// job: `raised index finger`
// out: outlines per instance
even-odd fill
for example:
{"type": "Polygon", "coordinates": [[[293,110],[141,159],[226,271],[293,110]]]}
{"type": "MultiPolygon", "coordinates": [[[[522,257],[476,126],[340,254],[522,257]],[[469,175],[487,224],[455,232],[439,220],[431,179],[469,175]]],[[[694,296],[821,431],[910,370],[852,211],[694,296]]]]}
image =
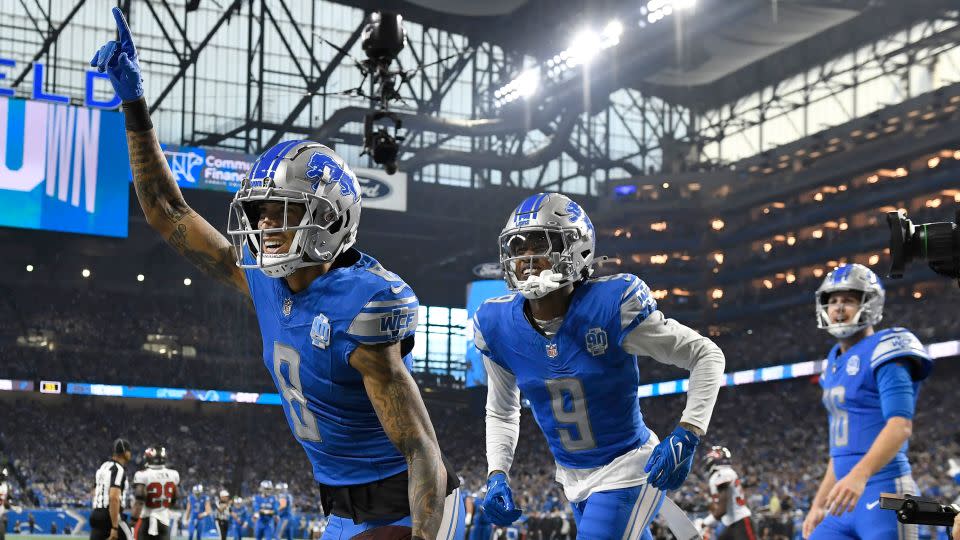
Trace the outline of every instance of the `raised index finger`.
{"type": "Polygon", "coordinates": [[[113,7],[112,11],[117,27],[121,51],[128,53],[128,57],[136,53],[129,27],[122,12],[119,7],[113,7]]]}

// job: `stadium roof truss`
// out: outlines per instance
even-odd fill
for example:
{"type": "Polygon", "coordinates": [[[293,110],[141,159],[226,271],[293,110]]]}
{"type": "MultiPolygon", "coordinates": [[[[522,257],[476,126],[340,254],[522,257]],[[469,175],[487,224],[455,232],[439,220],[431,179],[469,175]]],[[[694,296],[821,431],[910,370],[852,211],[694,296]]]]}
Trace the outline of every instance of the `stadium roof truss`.
{"type": "MultiPolygon", "coordinates": [[[[363,80],[353,61],[364,56],[359,44],[368,10],[382,5],[408,14],[408,44],[398,59],[399,68],[416,74],[401,80],[402,104],[393,110],[403,122],[405,140],[399,166],[415,180],[474,187],[501,185],[599,195],[602,181],[706,161],[730,161],[744,152],[763,152],[787,124],[799,138],[822,129],[817,116],[804,113],[820,103],[835,102],[840,122],[872,111],[859,100],[856,89],[881,80],[906,97],[915,94],[907,74],[958,45],[956,10],[928,9],[914,25],[814,67],[796,66],[797,73],[758,90],[741,87],[722,104],[704,105],[710,84],[692,93],[681,68],[691,77],[709,67],[713,77],[734,78],[739,65],[697,64],[697,58],[664,70],[681,56],[685,36],[717,32],[738,33],[737,24],[753,24],[745,14],[770,4],[764,0],[701,0],[710,15],[625,33],[618,54],[553,85],[519,107],[498,107],[496,91],[535,65],[571,32],[545,25],[540,20],[581,20],[584,3],[540,0],[502,0],[485,4],[481,14],[475,2],[341,0],[337,1],[248,0],[125,2],[143,65],[146,90],[162,141],[258,153],[283,138],[309,137],[332,143],[349,162],[362,164],[363,120],[374,104],[356,92],[363,80]],[[521,29],[543,28],[542,33],[506,31],[506,21],[521,29]],[[744,148],[729,150],[734,139],[744,148]]],[[[5,40],[3,55],[18,63],[10,82],[20,95],[27,95],[32,61],[42,61],[49,67],[44,90],[80,97],[89,55],[114,35],[106,1],[0,2],[5,40]]],[[[830,15],[829,24],[842,25],[873,3],[856,0],[779,0],[785,8],[815,10],[793,40],[771,44],[766,54],[789,54],[790,47],[826,29],[817,17],[830,15]]],[[[607,1],[600,12],[606,17],[636,3],[607,1]]],[[[112,95],[103,85],[94,91],[102,100],[112,95]]],[[[916,0],[917,4],[944,5],[940,0],[916,0]]]]}

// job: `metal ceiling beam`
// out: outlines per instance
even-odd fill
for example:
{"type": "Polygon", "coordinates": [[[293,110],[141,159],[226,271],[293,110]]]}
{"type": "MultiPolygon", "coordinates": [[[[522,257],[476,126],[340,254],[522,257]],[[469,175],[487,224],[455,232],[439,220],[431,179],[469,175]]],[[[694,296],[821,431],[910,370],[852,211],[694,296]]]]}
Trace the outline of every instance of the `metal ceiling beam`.
{"type": "MultiPolygon", "coordinates": [[[[340,65],[344,58],[348,56],[348,51],[354,46],[361,36],[366,23],[365,16],[351,34],[347,41],[338,51],[331,61],[319,76],[307,84],[306,93],[292,109],[280,125],[290,128],[310,102],[317,91],[324,87],[335,69],[340,65]]],[[[262,147],[269,148],[276,144],[284,136],[285,132],[277,130],[262,147]]]]}
{"type": "Polygon", "coordinates": [[[62,23],[46,36],[39,50],[34,56],[25,69],[11,83],[11,87],[16,88],[33,68],[33,64],[49,51],[50,47],[56,42],[62,32],[70,23],[79,10],[86,2],[86,0],[79,0],[64,19],[62,23]]]}
{"type": "Polygon", "coordinates": [[[181,59],[179,69],[170,80],[167,85],[153,102],[150,107],[151,114],[156,111],[173,88],[184,76],[187,70],[197,62],[199,56],[224,24],[232,17],[235,10],[238,14],[244,0],[234,0],[217,22],[210,30],[198,46],[194,48],[192,46],[190,55],[185,59],[181,59]]]}

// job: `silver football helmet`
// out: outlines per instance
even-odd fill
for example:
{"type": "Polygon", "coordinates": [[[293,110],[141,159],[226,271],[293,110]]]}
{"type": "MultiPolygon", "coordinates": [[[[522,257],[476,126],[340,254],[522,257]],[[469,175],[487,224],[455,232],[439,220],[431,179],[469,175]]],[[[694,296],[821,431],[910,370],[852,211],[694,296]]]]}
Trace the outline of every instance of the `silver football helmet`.
{"type": "Polygon", "coordinates": [[[272,492],[274,488],[273,482],[269,480],[264,480],[260,482],[259,488],[261,493],[268,494],[272,492]]]}
{"type": "Polygon", "coordinates": [[[508,287],[512,290],[521,290],[526,298],[538,298],[547,292],[531,293],[522,288],[522,283],[537,276],[517,275],[517,261],[533,261],[537,259],[549,260],[553,274],[559,274],[557,286],[561,287],[588,278],[592,274],[596,240],[594,226],[582,208],[566,196],[556,193],[539,193],[524,200],[510,215],[499,236],[500,260],[508,287]]]}
{"type": "Polygon", "coordinates": [[[285,277],[300,268],[330,262],[355,243],[361,208],[359,183],[355,175],[341,157],[328,147],[312,141],[297,140],[279,143],[260,156],[244,179],[232,202],[228,225],[228,232],[237,251],[238,265],[242,268],[258,268],[271,277],[285,277]],[[260,205],[265,202],[284,203],[283,225],[279,228],[259,229],[260,205]],[[263,235],[286,231],[297,231],[287,253],[263,253],[263,235]],[[287,207],[294,204],[303,205],[306,210],[300,223],[287,223],[287,207]],[[245,245],[253,260],[252,264],[244,263],[243,250],[245,245]]]}
{"type": "Polygon", "coordinates": [[[835,269],[826,275],[823,282],[816,292],[816,315],[818,328],[825,329],[836,338],[846,338],[869,326],[876,325],[882,320],[885,291],[877,275],[863,264],[849,264],[835,269]],[[862,293],[860,308],[851,320],[840,323],[832,323],[827,310],[830,294],[839,291],[853,291],[862,293]]]}

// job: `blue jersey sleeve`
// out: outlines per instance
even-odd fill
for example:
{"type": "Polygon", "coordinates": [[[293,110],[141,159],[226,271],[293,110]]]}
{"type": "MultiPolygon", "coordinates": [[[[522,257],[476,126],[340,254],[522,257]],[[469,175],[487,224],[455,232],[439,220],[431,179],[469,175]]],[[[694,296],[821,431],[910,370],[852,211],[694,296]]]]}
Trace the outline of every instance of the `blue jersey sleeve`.
{"type": "Polygon", "coordinates": [[[924,380],[929,374],[932,368],[932,360],[917,337],[909,331],[903,328],[891,328],[880,338],[873,351],[870,363],[870,367],[875,376],[879,368],[889,362],[898,359],[911,366],[911,374],[914,381],[924,380]]]}
{"type": "Polygon", "coordinates": [[[619,298],[620,307],[619,311],[621,332],[618,342],[622,344],[623,338],[657,310],[657,304],[647,284],[635,275],[625,274],[627,284],[619,298]]]}
{"type": "Polygon", "coordinates": [[[914,414],[915,402],[915,385],[911,377],[909,367],[900,361],[884,363],[875,373],[879,393],[882,414],[884,419],[888,420],[892,417],[897,416],[912,419],[914,414]]]}
{"type": "Polygon", "coordinates": [[[487,338],[496,339],[503,332],[498,332],[495,318],[500,318],[500,324],[508,317],[510,304],[515,298],[517,294],[511,294],[486,300],[479,308],[472,319],[474,345],[481,354],[509,372],[513,373],[509,366],[495,352],[487,338]]]}
{"type": "Polygon", "coordinates": [[[377,292],[361,309],[353,319],[347,331],[348,336],[357,343],[368,345],[397,342],[414,335],[418,321],[419,302],[412,289],[403,282],[398,282],[377,292]]]}

